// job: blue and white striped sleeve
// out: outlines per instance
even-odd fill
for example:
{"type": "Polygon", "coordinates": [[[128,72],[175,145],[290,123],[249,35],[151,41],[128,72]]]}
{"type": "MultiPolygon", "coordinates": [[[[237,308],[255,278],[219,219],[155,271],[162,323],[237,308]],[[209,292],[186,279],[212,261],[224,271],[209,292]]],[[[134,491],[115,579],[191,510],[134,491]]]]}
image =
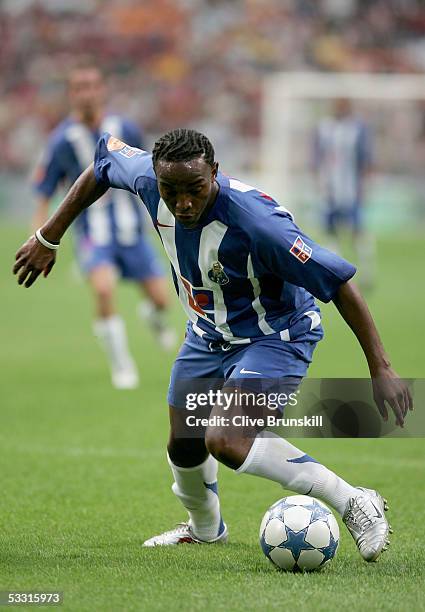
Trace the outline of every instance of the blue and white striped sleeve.
{"type": "Polygon", "coordinates": [[[102,183],[110,187],[127,190],[137,195],[137,188],[136,184],[139,178],[145,176],[147,171],[152,167],[151,155],[145,151],[128,145],[120,140],[112,136],[106,132],[99,140],[97,144],[94,161],[94,171],[97,182],[102,183]]]}

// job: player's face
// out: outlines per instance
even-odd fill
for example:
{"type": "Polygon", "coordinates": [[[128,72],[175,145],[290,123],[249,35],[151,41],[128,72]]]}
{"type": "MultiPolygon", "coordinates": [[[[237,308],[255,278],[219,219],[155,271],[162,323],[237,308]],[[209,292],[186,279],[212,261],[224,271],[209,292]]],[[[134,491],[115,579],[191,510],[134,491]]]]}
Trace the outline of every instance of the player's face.
{"type": "Polygon", "coordinates": [[[104,103],[106,91],[103,76],[95,67],[74,70],[71,74],[69,80],[69,93],[71,105],[73,109],[79,112],[84,116],[93,114],[100,110],[104,103]]]}
{"type": "Polygon", "coordinates": [[[349,100],[345,98],[340,98],[335,101],[334,108],[334,113],[337,118],[341,118],[347,116],[351,113],[351,105],[349,100]]]}
{"type": "Polygon", "coordinates": [[[155,170],[157,177],[159,193],[167,206],[177,220],[188,229],[197,225],[203,213],[214,203],[218,190],[218,185],[215,181],[218,169],[218,164],[210,165],[202,157],[185,162],[169,162],[161,160],[157,162],[155,170]]]}

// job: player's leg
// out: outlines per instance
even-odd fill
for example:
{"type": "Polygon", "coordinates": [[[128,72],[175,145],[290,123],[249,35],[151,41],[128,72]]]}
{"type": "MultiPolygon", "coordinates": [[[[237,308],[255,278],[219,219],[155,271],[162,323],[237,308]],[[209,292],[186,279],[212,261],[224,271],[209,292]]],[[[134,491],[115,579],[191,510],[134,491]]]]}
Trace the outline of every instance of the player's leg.
{"type": "Polygon", "coordinates": [[[93,327],[95,336],[99,339],[107,355],[111,369],[112,382],[115,387],[121,389],[131,389],[136,387],[139,381],[136,367],[129,350],[125,325],[124,321],[117,313],[115,305],[116,275],[115,269],[110,263],[98,261],[97,265],[92,266],[88,274],[88,279],[94,295],[96,315],[93,327]]]}
{"type": "Polygon", "coordinates": [[[145,235],[139,235],[137,243],[130,246],[121,246],[117,248],[117,261],[123,278],[136,282],[142,294],[148,300],[142,300],[138,306],[138,315],[148,321],[159,343],[164,349],[168,350],[174,347],[176,343],[176,333],[169,325],[167,321],[167,313],[169,305],[169,296],[167,280],[158,255],[145,235]]]}
{"type": "Polygon", "coordinates": [[[168,285],[165,276],[149,276],[140,282],[140,287],[143,295],[147,295],[148,301],[142,301],[139,305],[139,315],[148,321],[162,348],[169,350],[175,346],[176,342],[176,335],[175,330],[170,327],[167,321],[167,312],[169,305],[169,298],[168,285]]]}
{"type": "MultiPolygon", "coordinates": [[[[384,500],[374,491],[356,488],[323,465],[284,439],[270,432],[257,430],[254,426],[242,428],[236,427],[210,427],[206,430],[206,446],[210,453],[220,461],[240,474],[245,473],[254,475],[277,482],[285,488],[300,494],[312,495],[328,503],[342,516],[355,540],[362,555],[366,560],[374,560],[386,545],[389,528],[384,516],[384,500]]],[[[280,388],[289,395],[294,384],[294,377],[302,378],[306,371],[313,349],[310,343],[298,343],[295,351],[294,343],[290,343],[273,346],[273,342],[269,341],[265,350],[260,342],[245,350],[242,357],[233,369],[233,377],[228,380],[226,387],[230,393],[229,397],[237,397],[234,391],[241,388],[241,370],[251,372],[246,376],[253,377],[252,372],[261,372],[259,377],[270,375],[270,371],[264,372],[267,363],[274,368],[282,367],[282,371],[288,371],[291,376],[288,389],[280,388]]],[[[232,422],[234,417],[245,413],[243,408],[237,401],[232,403],[226,413],[227,418],[232,422]]],[[[224,415],[221,407],[214,406],[211,417],[224,415]]],[[[277,378],[274,372],[270,378],[277,378]]]]}
{"type": "Polygon", "coordinates": [[[106,353],[111,369],[112,383],[116,388],[125,389],[135,388],[138,384],[138,374],[133,360],[128,349],[127,336],[124,321],[117,313],[115,305],[116,279],[115,254],[113,245],[98,246],[94,244],[90,238],[85,235],[77,234],[75,243],[77,260],[83,273],[88,280],[94,296],[96,317],[93,326],[94,334],[99,340],[106,353]]]}
{"type": "Polygon", "coordinates": [[[218,462],[206,449],[204,439],[195,437],[189,438],[182,438],[182,424],[181,419],[184,413],[181,409],[175,409],[170,406],[170,436],[167,448],[168,454],[168,461],[174,481],[171,489],[187,511],[189,517],[188,521],[179,523],[173,529],[164,532],[145,541],[143,546],[174,545],[188,543],[224,543],[227,539],[227,528],[222,519],[218,491],[218,462]]]}
{"type": "Polygon", "coordinates": [[[221,515],[218,491],[218,461],[206,450],[203,427],[197,427],[195,433],[188,430],[185,421],[188,412],[170,407],[170,436],[168,444],[168,461],[174,477],[173,491],[188,512],[191,533],[197,540],[210,542],[223,539],[225,528],[221,515]]]}
{"type": "MultiPolygon", "coordinates": [[[[310,495],[321,499],[333,507],[342,517],[345,512],[349,500],[358,493],[357,489],[338,476],[333,472],[288,441],[273,433],[265,431],[257,432],[253,428],[249,433],[245,427],[244,437],[237,437],[237,429],[221,428],[215,428],[207,431],[206,442],[209,452],[220,461],[240,474],[245,473],[251,474],[277,482],[283,487],[299,494],[310,495]]],[[[243,414],[239,406],[231,406],[227,413],[228,418],[232,420],[236,416],[243,414]]],[[[220,410],[213,409],[211,416],[222,414],[220,410]]],[[[235,389],[228,385],[227,389],[231,394],[235,389]]]]}
{"type": "Polygon", "coordinates": [[[113,266],[108,263],[104,262],[97,265],[91,269],[88,275],[88,280],[93,293],[95,304],[96,319],[108,319],[116,314],[115,296],[116,276],[116,272],[113,266]]]}
{"type": "MultiPolygon", "coordinates": [[[[170,387],[168,396],[170,404],[174,404],[177,408],[170,407],[170,435],[167,448],[169,465],[174,479],[172,490],[187,511],[189,518],[188,523],[181,523],[175,528],[148,539],[144,546],[171,545],[184,543],[225,542],[227,538],[227,528],[221,516],[217,479],[218,461],[208,453],[204,440],[205,428],[200,425],[194,427],[186,422],[189,413],[185,410],[188,393],[202,392],[202,382],[195,379],[219,379],[223,376],[220,353],[210,351],[207,345],[190,331],[182,347],[172,370],[170,387]]],[[[196,410],[191,416],[202,417],[196,410]]],[[[210,411],[206,408],[204,416],[210,411]]]]}
{"type": "MultiPolygon", "coordinates": [[[[251,437],[237,438],[234,434],[230,436],[228,430],[206,431],[206,443],[208,451],[221,462],[232,468],[239,474],[250,474],[275,481],[285,488],[297,493],[317,497],[332,506],[341,516],[354,539],[363,558],[368,561],[374,561],[389,544],[388,535],[391,531],[383,513],[387,510],[386,502],[376,491],[353,486],[323,465],[286,440],[268,432],[252,432],[251,437]]],[[[240,412],[231,409],[226,415],[231,419],[240,412]]],[[[215,414],[214,409],[211,416],[215,414]]]]}
{"type": "MultiPolygon", "coordinates": [[[[241,473],[250,473],[278,482],[284,487],[301,494],[310,494],[322,499],[331,505],[342,515],[351,496],[356,493],[356,489],[335,474],[284,439],[270,432],[258,431],[256,427],[242,428],[236,427],[208,427],[206,434],[207,448],[219,461],[241,473]]],[[[246,407],[238,405],[236,393],[231,393],[238,389],[256,391],[256,387],[267,395],[270,385],[275,381],[279,386],[278,391],[287,395],[296,391],[302,379],[306,374],[317,341],[322,335],[321,327],[317,326],[316,330],[310,333],[312,342],[284,342],[279,339],[259,341],[236,354],[236,363],[229,362],[231,373],[223,390],[230,392],[229,398],[235,398],[226,414],[231,423],[234,416],[246,415],[246,407]]],[[[223,413],[219,406],[214,406],[211,416],[218,416],[223,413]]],[[[259,409],[254,409],[254,416],[259,416],[259,409]]]]}

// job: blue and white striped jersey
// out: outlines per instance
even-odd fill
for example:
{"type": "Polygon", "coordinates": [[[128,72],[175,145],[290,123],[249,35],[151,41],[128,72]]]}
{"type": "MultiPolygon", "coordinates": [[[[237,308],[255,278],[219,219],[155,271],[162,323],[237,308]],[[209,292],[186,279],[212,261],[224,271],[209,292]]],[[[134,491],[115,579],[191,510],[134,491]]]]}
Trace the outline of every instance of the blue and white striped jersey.
{"type": "Polygon", "coordinates": [[[361,197],[363,174],[371,162],[371,131],[365,123],[353,116],[348,116],[341,118],[330,117],[322,119],[316,131],[314,142],[314,163],[318,172],[324,198],[332,201],[337,207],[349,208],[358,203],[361,197]]]}
{"type": "MultiPolygon", "coordinates": [[[[36,171],[34,185],[36,192],[48,198],[53,195],[61,183],[71,185],[86,168],[92,163],[97,141],[102,133],[107,131],[137,147],[143,146],[140,131],[133,123],[117,115],[107,115],[103,120],[99,131],[92,131],[83,124],[70,117],[59,124],[50,137],[43,159],[36,171]]],[[[107,246],[114,243],[124,246],[129,246],[137,243],[143,230],[143,212],[136,197],[120,190],[111,190],[95,204],[82,212],[73,225],[78,236],[85,236],[94,246],[107,246]]]]}
{"type": "Polygon", "coordinates": [[[247,343],[268,336],[279,336],[284,340],[296,340],[320,325],[320,311],[312,296],[326,302],[332,299],[340,285],[354,275],[355,269],[351,264],[316,244],[296,226],[290,213],[267,195],[237,180],[219,174],[217,180],[220,189],[216,201],[197,228],[187,229],[176,220],[160,197],[150,153],[129,146],[105,134],[99,141],[96,152],[94,169],[97,181],[112,187],[124,189],[138,195],[145,205],[157,230],[170,261],[176,290],[195,332],[209,342],[223,340],[233,343],[247,343]]]}

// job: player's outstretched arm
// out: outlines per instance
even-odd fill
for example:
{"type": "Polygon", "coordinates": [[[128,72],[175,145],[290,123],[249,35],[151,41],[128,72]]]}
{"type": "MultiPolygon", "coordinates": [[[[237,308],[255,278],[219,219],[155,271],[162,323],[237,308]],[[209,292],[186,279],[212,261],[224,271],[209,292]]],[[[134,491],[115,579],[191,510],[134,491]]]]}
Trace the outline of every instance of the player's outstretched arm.
{"type": "Polygon", "coordinates": [[[356,336],[366,357],[371,375],[375,402],[384,420],[388,420],[388,412],[385,403],[390,405],[395,415],[397,424],[403,427],[407,411],[413,409],[412,397],[406,384],[391,367],[390,361],[386,353],[371,314],[365,301],[354,283],[349,281],[341,285],[333,301],[342,316],[356,336]]]}
{"type": "MultiPolygon", "coordinates": [[[[105,193],[108,187],[97,182],[92,163],[80,176],[71,188],[61,204],[55,212],[40,229],[41,235],[45,242],[58,245],[65,232],[81,211],[89,206],[105,193]]],[[[18,251],[15,257],[16,261],[12,272],[18,275],[18,284],[30,287],[42,272],[47,277],[55,262],[56,256],[56,248],[49,248],[41,243],[34,235],[27,240],[18,251]]]]}

